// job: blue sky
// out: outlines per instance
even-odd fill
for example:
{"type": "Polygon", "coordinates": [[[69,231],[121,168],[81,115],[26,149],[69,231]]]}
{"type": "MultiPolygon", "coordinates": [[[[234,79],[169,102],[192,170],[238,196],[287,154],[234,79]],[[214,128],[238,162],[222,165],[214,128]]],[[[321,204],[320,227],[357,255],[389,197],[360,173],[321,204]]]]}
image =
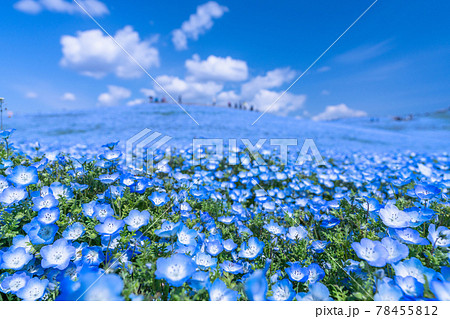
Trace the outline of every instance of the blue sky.
{"type": "MultiPolygon", "coordinates": [[[[219,105],[239,101],[246,101],[263,111],[374,1],[353,0],[333,1],[263,1],[257,0],[235,1],[151,1],[145,0],[121,1],[79,0],[107,31],[132,54],[159,83],[176,98],[181,94],[186,102],[210,103],[215,99],[219,105]]],[[[393,1],[379,0],[365,16],[350,30],[335,45],[271,110],[276,113],[325,119],[329,116],[391,115],[438,110],[450,106],[450,19],[450,1],[393,1]]],[[[6,98],[10,110],[16,113],[99,107],[131,107],[145,102],[148,95],[163,96],[163,92],[139,69],[128,58],[71,0],[10,0],[1,2],[0,37],[2,44],[0,51],[0,95],[6,98]]]]}

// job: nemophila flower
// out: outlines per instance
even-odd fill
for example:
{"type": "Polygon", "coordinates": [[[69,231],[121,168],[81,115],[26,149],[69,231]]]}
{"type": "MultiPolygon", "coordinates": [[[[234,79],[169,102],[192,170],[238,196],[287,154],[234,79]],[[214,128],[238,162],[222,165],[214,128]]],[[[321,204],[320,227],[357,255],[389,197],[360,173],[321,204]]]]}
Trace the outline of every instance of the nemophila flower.
{"type": "Polygon", "coordinates": [[[320,281],[325,277],[325,273],[323,269],[317,264],[315,263],[311,263],[307,268],[309,273],[308,278],[308,282],[311,284],[320,281]]]}
{"type": "Polygon", "coordinates": [[[336,226],[340,223],[340,220],[337,218],[331,215],[322,215],[322,220],[320,226],[324,228],[328,229],[332,228],[336,226]]]}
{"type": "Polygon", "coordinates": [[[136,231],[140,229],[141,227],[146,226],[149,222],[150,218],[150,214],[147,210],[141,211],[135,210],[131,210],[126,218],[124,218],[124,222],[128,225],[127,228],[130,231],[136,231]]]}
{"type": "Polygon", "coordinates": [[[50,189],[52,190],[52,194],[54,195],[56,199],[63,198],[69,199],[73,197],[73,193],[70,187],[66,185],[64,185],[58,182],[55,182],[50,185],[50,189]]]}
{"type": "Polygon", "coordinates": [[[56,199],[52,194],[47,194],[46,196],[42,197],[35,197],[31,200],[33,200],[33,210],[36,211],[40,211],[41,209],[48,208],[52,208],[57,207],[59,203],[56,199]]]}
{"type": "Polygon", "coordinates": [[[258,257],[263,251],[265,244],[257,238],[256,237],[253,237],[249,238],[248,243],[243,242],[241,245],[240,250],[238,256],[242,258],[246,258],[247,259],[252,260],[258,257]]]}
{"type": "Polygon", "coordinates": [[[297,294],[295,298],[296,298],[297,301],[329,301],[333,300],[329,295],[329,291],[327,287],[323,284],[319,282],[315,282],[317,283],[310,284],[308,293],[300,292],[302,293],[297,294]]]}
{"type": "Polygon", "coordinates": [[[30,280],[30,276],[28,276],[26,272],[16,272],[15,274],[9,275],[2,280],[0,284],[0,287],[3,292],[10,293],[15,293],[22,288],[26,286],[26,283],[30,280]]]}
{"type": "Polygon", "coordinates": [[[271,220],[269,224],[266,224],[262,227],[271,233],[272,234],[277,236],[285,234],[285,228],[281,226],[274,222],[274,220],[271,220]]]}
{"type": "Polygon", "coordinates": [[[60,288],[61,294],[55,299],[62,301],[121,301],[125,299],[121,295],[124,286],[123,281],[117,274],[105,274],[104,271],[97,268],[89,267],[83,267],[78,276],[77,281],[73,281],[69,278],[64,278],[61,283],[60,288]]]}
{"type": "Polygon", "coordinates": [[[0,203],[4,204],[6,206],[10,206],[14,204],[18,203],[26,198],[27,198],[28,195],[25,189],[21,187],[13,187],[11,186],[7,188],[3,190],[4,191],[0,193],[0,203]]]}
{"type": "Polygon", "coordinates": [[[19,187],[26,187],[30,185],[35,184],[38,182],[38,173],[36,168],[31,166],[27,167],[21,165],[13,168],[11,172],[7,177],[8,181],[19,187]]]}
{"type": "Polygon", "coordinates": [[[16,248],[21,247],[25,249],[27,253],[31,252],[34,253],[34,248],[33,248],[28,235],[24,236],[22,235],[18,235],[14,237],[12,243],[14,244],[10,247],[12,248],[16,248]]]}
{"type": "Polygon", "coordinates": [[[446,281],[434,280],[430,282],[430,289],[431,291],[439,301],[450,301],[450,282],[448,281],[446,281]]]}
{"type": "Polygon", "coordinates": [[[179,227],[181,227],[182,224],[181,221],[174,223],[169,221],[165,221],[161,226],[161,228],[154,231],[154,233],[158,236],[162,238],[169,238],[175,235],[178,231],[179,227]]]}
{"type": "Polygon", "coordinates": [[[1,255],[0,262],[0,268],[3,269],[20,270],[29,262],[33,259],[33,255],[27,253],[25,249],[21,247],[15,248],[10,248],[1,255]]]}
{"type": "Polygon", "coordinates": [[[407,245],[401,243],[397,240],[390,237],[386,237],[381,240],[381,244],[385,247],[388,253],[388,255],[386,259],[386,262],[392,264],[396,263],[408,257],[409,253],[409,249],[407,245]]]}
{"type": "Polygon", "coordinates": [[[122,156],[122,153],[120,151],[116,150],[108,150],[101,154],[100,153],[100,158],[110,161],[114,161],[118,159],[122,156]]]}
{"type": "Polygon", "coordinates": [[[401,288],[405,295],[412,297],[418,297],[422,296],[424,291],[424,287],[423,283],[421,283],[415,278],[411,276],[404,277],[396,276],[395,277],[395,281],[397,285],[401,288]]]}
{"type": "Polygon", "coordinates": [[[61,270],[63,270],[68,267],[70,260],[75,257],[75,253],[76,249],[64,239],[58,239],[54,244],[47,246],[41,247],[40,254],[42,258],[41,264],[43,268],[55,268],[61,270]]]}
{"type": "Polygon", "coordinates": [[[93,246],[95,247],[86,247],[82,249],[82,260],[83,264],[86,264],[90,266],[97,266],[101,264],[105,259],[102,248],[97,246],[93,246]]]}
{"type": "Polygon", "coordinates": [[[403,229],[389,229],[389,234],[393,237],[397,238],[401,241],[407,244],[425,245],[429,245],[430,244],[428,240],[424,238],[420,237],[420,233],[417,231],[413,229],[409,228],[405,228],[403,229]]]}
{"type": "Polygon", "coordinates": [[[192,245],[196,246],[197,245],[196,238],[198,234],[196,230],[187,228],[184,224],[182,227],[179,227],[177,232],[177,236],[178,242],[182,244],[187,246],[192,245]]]}
{"type": "Polygon", "coordinates": [[[296,241],[301,240],[307,237],[308,235],[308,233],[304,226],[299,225],[301,226],[293,227],[289,227],[286,237],[293,241],[296,241]]]}
{"type": "Polygon", "coordinates": [[[233,223],[236,219],[236,217],[231,215],[227,216],[220,216],[218,219],[218,221],[222,222],[224,224],[229,225],[233,223]]]}
{"type": "Polygon", "coordinates": [[[77,183],[73,182],[70,183],[70,184],[73,190],[81,192],[89,188],[89,186],[87,185],[77,183]]]}
{"type": "Polygon", "coordinates": [[[104,174],[99,176],[98,179],[100,181],[105,184],[111,184],[115,182],[120,176],[120,174],[116,172],[117,173],[109,174],[104,174]]]}
{"type": "Polygon", "coordinates": [[[177,254],[167,258],[159,258],[156,263],[157,267],[155,274],[157,279],[162,279],[166,280],[169,284],[173,286],[178,287],[182,286],[194,273],[196,269],[196,265],[194,261],[189,257],[183,254],[177,254]]]}
{"type": "Polygon", "coordinates": [[[9,184],[7,180],[4,176],[0,176],[0,193],[4,191],[3,190],[9,187],[9,184]]]}
{"type": "Polygon", "coordinates": [[[39,211],[37,216],[36,219],[42,224],[53,224],[57,222],[60,217],[60,212],[59,208],[55,207],[53,208],[44,208],[39,211]]]}
{"type": "Polygon", "coordinates": [[[227,288],[226,284],[221,280],[220,279],[216,279],[213,284],[212,283],[208,289],[209,296],[211,301],[237,301],[239,294],[238,292],[231,289],[227,288]]]}
{"type": "Polygon", "coordinates": [[[354,250],[358,256],[358,257],[367,261],[369,265],[376,267],[383,267],[386,265],[388,256],[389,256],[388,252],[384,246],[379,242],[370,240],[366,238],[363,238],[360,243],[354,242],[351,246],[354,250]]]}
{"type": "Polygon", "coordinates": [[[402,277],[406,277],[411,276],[417,279],[418,282],[425,284],[425,277],[429,283],[436,275],[435,271],[422,265],[421,261],[414,257],[413,257],[408,260],[400,262],[396,264],[392,265],[394,269],[396,276],[402,277]]]}
{"type": "Polygon", "coordinates": [[[295,293],[291,282],[287,279],[282,279],[284,280],[278,281],[272,286],[272,295],[267,299],[274,301],[290,301],[294,299],[295,293]]]}
{"type": "Polygon", "coordinates": [[[94,212],[94,217],[101,222],[104,222],[106,218],[110,217],[114,215],[114,211],[109,204],[95,204],[93,208],[94,212]]]}
{"type": "Polygon", "coordinates": [[[161,192],[154,192],[147,198],[157,207],[159,207],[165,205],[169,200],[169,196],[168,198],[167,193],[161,192]]]}
{"type": "Polygon", "coordinates": [[[79,222],[77,222],[67,227],[62,234],[62,235],[65,239],[73,241],[73,240],[77,240],[79,238],[84,235],[85,231],[85,227],[79,222]]]}
{"type": "Polygon", "coordinates": [[[223,241],[222,242],[223,247],[226,251],[230,252],[236,249],[237,247],[237,245],[231,238],[223,241]]]}
{"type": "Polygon", "coordinates": [[[434,224],[430,224],[428,230],[429,234],[427,238],[433,246],[434,247],[449,247],[450,245],[450,231],[447,227],[441,226],[436,229],[436,227],[434,224]]]}
{"type": "Polygon", "coordinates": [[[42,224],[36,221],[33,225],[30,226],[28,233],[29,239],[30,237],[30,242],[34,245],[46,244],[50,244],[54,242],[54,238],[59,228],[57,225],[53,224],[42,224]]]}
{"type": "Polygon", "coordinates": [[[415,186],[414,191],[417,197],[422,200],[427,200],[431,199],[435,197],[441,193],[440,189],[432,185],[428,184],[420,184],[415,186]]]}
{"type": "Polygon", "coordinates": [[[210,282],[209,279],[209,273],[202,271],[196,271],[187,282],[190,287],[195,291],[198,291],[207,287],[210,282]]]}
{"type": "Polygon", "coordinates": [[[410,226],[410,221],[411,219],[408,214],[398,209],[395,205],[391,204],[387,204],[384,208],[380,209],[379,215],[382,220],[382,221],[387,227],[394,228],[405,228],[410,226]]]}
{"type": "Polygon", "coordinates": [[[218,255],[223,251],[223,247],[220,240],[218,239],[208,239],[208,241],[206,243],[206,251],[213,256],[217,256],[218,255]]]}
{"type": "Polygon", "coordinates": [[[238,263],[234,263],[230,261],[226,260],[221,264],[220,263],[220,268],[224,271],[233,274],[239,274],[243,273],[243,265],[238,263]]]}
{"type": "Polygon", "coordinates": [[[305,282],[308,280],[309,276],[309,270],[307,267],[303,268],[299,262],[289,262],[287,263],[291,266],[289,268],[285,268],[285,272],[289,275],[290,280],[297,282],[305,282]]]}
{"type": "Polygon", "coordinates": [[[28,280],[25,286],[22,288],[17,292],[17,296],[23,300],[28,301],[34,301],[39,299],[43,297],[49,283],[49,280],[45,279],[31,278],[33,279],[28,280]]]}
{"type": "Polygon", "coordinates": [[[376,212],[380,210],[381,206],[378,200],[374,198],[369,198],[365,197],[363,202],[361,204],[361,208],[365,211],[372,212],[376,212]]]}
{"type": "Polygon", "coordinates": [[[111,216],[105,219],[102,224],[97,225],[93,228],[101,235],[105,235],[110,236],[118,234],[123,228],[125,224],[123,220],[118,220],[111,216]]]}
{"type": "Polygon", "coordinates": [[[403,294],[401,288],[399,287],[390,279],[388,282],[383,280],[378,282],[377,285],[377,292],[374,296],[374,301],[399,301],[403,296],[403,294]]]}
{"type": "Polygon", "coordinates": [[[311,249],[316,253],[323,253],[330,242],[326,241],[316,240],[311,243],[311,249]]]}
{"type": "Polygon", "coordinates": [[[246,279],[244,288],[245,294],[249,301],[266,301],[266,296],[268,289],[268,283],[266,277],[265,278],[266,272],[263,270],[259,269],[254,272],[246,279]]]}
{"type": "Polygon", "coordinates": [[[5,130],[1,130],[0,133],[0,138],[3,139],[7,139],[14,133],[16,129],[9,129],[5,130]]]}
{"type": "Polygon", "coordinates": [[[212,258],[211,255],[201,252],[199,252],[195,257],[195,259],[194,259],[197,265],[201,270],[205,270],[212,267],[216,265],[217,261],[217,258],[212,258]]]}

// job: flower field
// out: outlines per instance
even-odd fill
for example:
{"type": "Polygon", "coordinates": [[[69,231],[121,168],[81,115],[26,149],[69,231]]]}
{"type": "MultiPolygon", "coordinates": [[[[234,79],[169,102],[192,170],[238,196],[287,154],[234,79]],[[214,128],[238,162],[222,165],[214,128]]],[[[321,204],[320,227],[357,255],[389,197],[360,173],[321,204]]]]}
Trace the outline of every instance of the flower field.
{"type": "Polygon", "coordinates": [[[233,166],[226,158],[206,161],[194,166],[190,149],[178,149],[161,169],[151,174],[131,173],[123,163],[124,156],[115,143],[105,145],[100,153],[88,153],[82,159],[61,153],[56,156],[46,156],[37,151],[26,154],[11,145],[13,131],[1,131],[0,161],[0,300],[299,300],[450,300],[450,208],[449,201],[450,179],[450,156],[446,153],[431,155],[408,153],[341,154],[337,152],[325,158],[326,166],[308,162],[300,166],[283,164],[273,153],[264,155],[265,165],[260,165],[243,149],[238,155],[239,163],[233,166]]]}

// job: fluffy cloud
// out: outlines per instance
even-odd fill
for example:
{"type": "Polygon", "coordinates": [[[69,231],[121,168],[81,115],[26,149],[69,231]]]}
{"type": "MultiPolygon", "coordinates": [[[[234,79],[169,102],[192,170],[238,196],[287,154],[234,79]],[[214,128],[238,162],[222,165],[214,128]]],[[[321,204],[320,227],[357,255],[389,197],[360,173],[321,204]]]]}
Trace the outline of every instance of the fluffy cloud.
{"type": "Polygon", "coordinates": [[[213,20],[215,18],[220,18],[224,13],[228,11],[227,7],[219,5],[218,2],[210,1],[206,3],[197,7],[196,13],[191,15],[188,21],[183,22],[181,28],[177,29],[172,32],[172,41],[174,45],[177,50],[182,50],[187,49],[187,40],[190,39],[197,40],[200,34],[204,34],[207,30],[211,29],[214,23],[213,20]]]}
{"type": "Polygon", "coordinates": [[[65,92],[61,98],[62,100],[67,101],[74,101],[76,100],[76,96],[73,93],[67,92],[66,93],[65,92]]]}
{"type": "Polygon", "coordinates": [[[144,99],[136,99],[132,100],[128,102],[127,101],[127,106],[132,106],[141,105],[146,103],[146,100],[144,99]]]}
{"type": "Polygon", "coordinates": [[[295,77],[296,72],[288,68],[279,68],[267,72],[264,76],[258,76],[254,78],[248,82],[243,84],[241,90],[241,94],[243,98],[249,98],[254,96],[261,90],[265,90],[280,87],[281,85],[290,81],[295,77]]]}
{"type": "Polygon", "coordinates": [[[229,101],[230,102],[233,104],[240,100],[240,96],[234,91],[222,91],[224,92],[220,92],[217,96],[217,103],[220,105],[227,105],[229,101]]]}
{"type": "MultiPolygon", "coordinates": [[[[211,102],[214,97],[223,89],[223,85],[212,81],[202,82],[198,82],[191,79],[181,79],[175,76],[162,75],[156,78],[156,81],[169,93],[176,99],[181,95],[184,100],[188,100],[191,102],[202,102],[206,101],[211,102]]],[[[153,88],[160,94],[164,95],[165,94],[157,85],[153,88]]]]}
{"type": "Polygon", "coordinates": [[[287,93],[277,101],[277,100],[283,92],[277,92],[263,89],[257,92],[251,101],[250,104],[255,106],[256,109],[262,112],[271,106],[270,110],[267,111],[271,113],[276,113],[280,114],[285,115],[291,112],[302,108],[304,103],[306,99],[306,95],[300,95],[289,93],[287,93]]]}
{"type": "MultiPolygon", "coordinates": [[[[83,11],[76,3],[70,0],[20,0],[14,4],[14,9],[30,14],[37,14],[44,10],[61,13],[75,14],[76,13],[82,13],[83,11]]],[[[96,0],[78,0],[78,3],[83,7],[93,16],[101,16],[109,13],[107,6],[103,2],[96,0]]]]}
{"type": "Polygon", "coordinates": [[[98,104],[102,106],[116,106],[120,104],[122,100],[129,98],[131,95],[131,91],[125,88],[111,85],[109,86],[108,87],[108,92],[100,94],[98,98],[98,104]]]}
{"type": "Polygon", "coordinates": [[[192,77],[197,80],[227,81],[245,81],[248,77],[248,67],[246,62],[241,60],[236,60],[230,57],[223,58],[210,55],[207,59],[202,61],[198,55],[194,55],[191,60],[186,60],[185,64],[186,68],[192,77]]]}
{"type": "Polygon", "coordinates": [[[351,109],[347,105],[343,104],[338,104],[340,105],[328,106],[326,107],[325,111],[313,117],[312,119],[316,121],[321,121],[334,120],[342,118],[347,118],[362,117],[367,116],[367,113],[363,111],[351,109]]]}
{"type": "Polygon", "coordinates": [[[146,96],[148,97],[151,96],[155,97],[156,95],[156,94],[155,90],[152,89],[142,88],[140,91],[146,96]]]}
{"type": "MultiPolygon", "coordinates": [[[[60,63],[64,67],[71,68],[84,75],[96,78],[101,78],[111,73],[121,78],[135,78],[142,75],[142,70],[115,44],[113,40],[98,30],[79,31],[76,36],[63,35],[61,41],[63,57],[60,63]]],[[[130,26],[126,26],[115,34],[114,39],[125,48],[145,69],[154,66],[159,66],[159,53],[157,49],[151,46],[155,40],[149,40],[141,41],[139,34],[130,26]]]]}

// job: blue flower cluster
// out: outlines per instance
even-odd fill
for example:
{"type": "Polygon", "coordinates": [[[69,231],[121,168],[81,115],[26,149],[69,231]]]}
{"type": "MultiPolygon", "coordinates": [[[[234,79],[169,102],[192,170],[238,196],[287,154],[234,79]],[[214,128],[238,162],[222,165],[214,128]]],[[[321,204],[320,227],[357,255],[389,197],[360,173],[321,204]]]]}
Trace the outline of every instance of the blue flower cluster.
{"type": "Polygon", "coordinates": [[[192,165],[192,151],[179,149],[169,162],[152,174],[130,173],[124,165],[116,143],[105,145],[101,153],[78,158],[62,154],[29,156],[15,149],[9,142],[11,131],[2,131],[0,135],[6,142],[0,148],[0,295],[3,300],[251,300],[299,301],[330,300],[450,300],[450,209],[449,200],[450,180],[448,155],[420,156],[413,154],[384,154],[347,155],[336,153],[323,165],[308,163],[301,166],[285,165],[270,154],[265,154],[268,165],[262,166],[240,151],[238,165],[212,158],[204,163],[192,165]]]}

